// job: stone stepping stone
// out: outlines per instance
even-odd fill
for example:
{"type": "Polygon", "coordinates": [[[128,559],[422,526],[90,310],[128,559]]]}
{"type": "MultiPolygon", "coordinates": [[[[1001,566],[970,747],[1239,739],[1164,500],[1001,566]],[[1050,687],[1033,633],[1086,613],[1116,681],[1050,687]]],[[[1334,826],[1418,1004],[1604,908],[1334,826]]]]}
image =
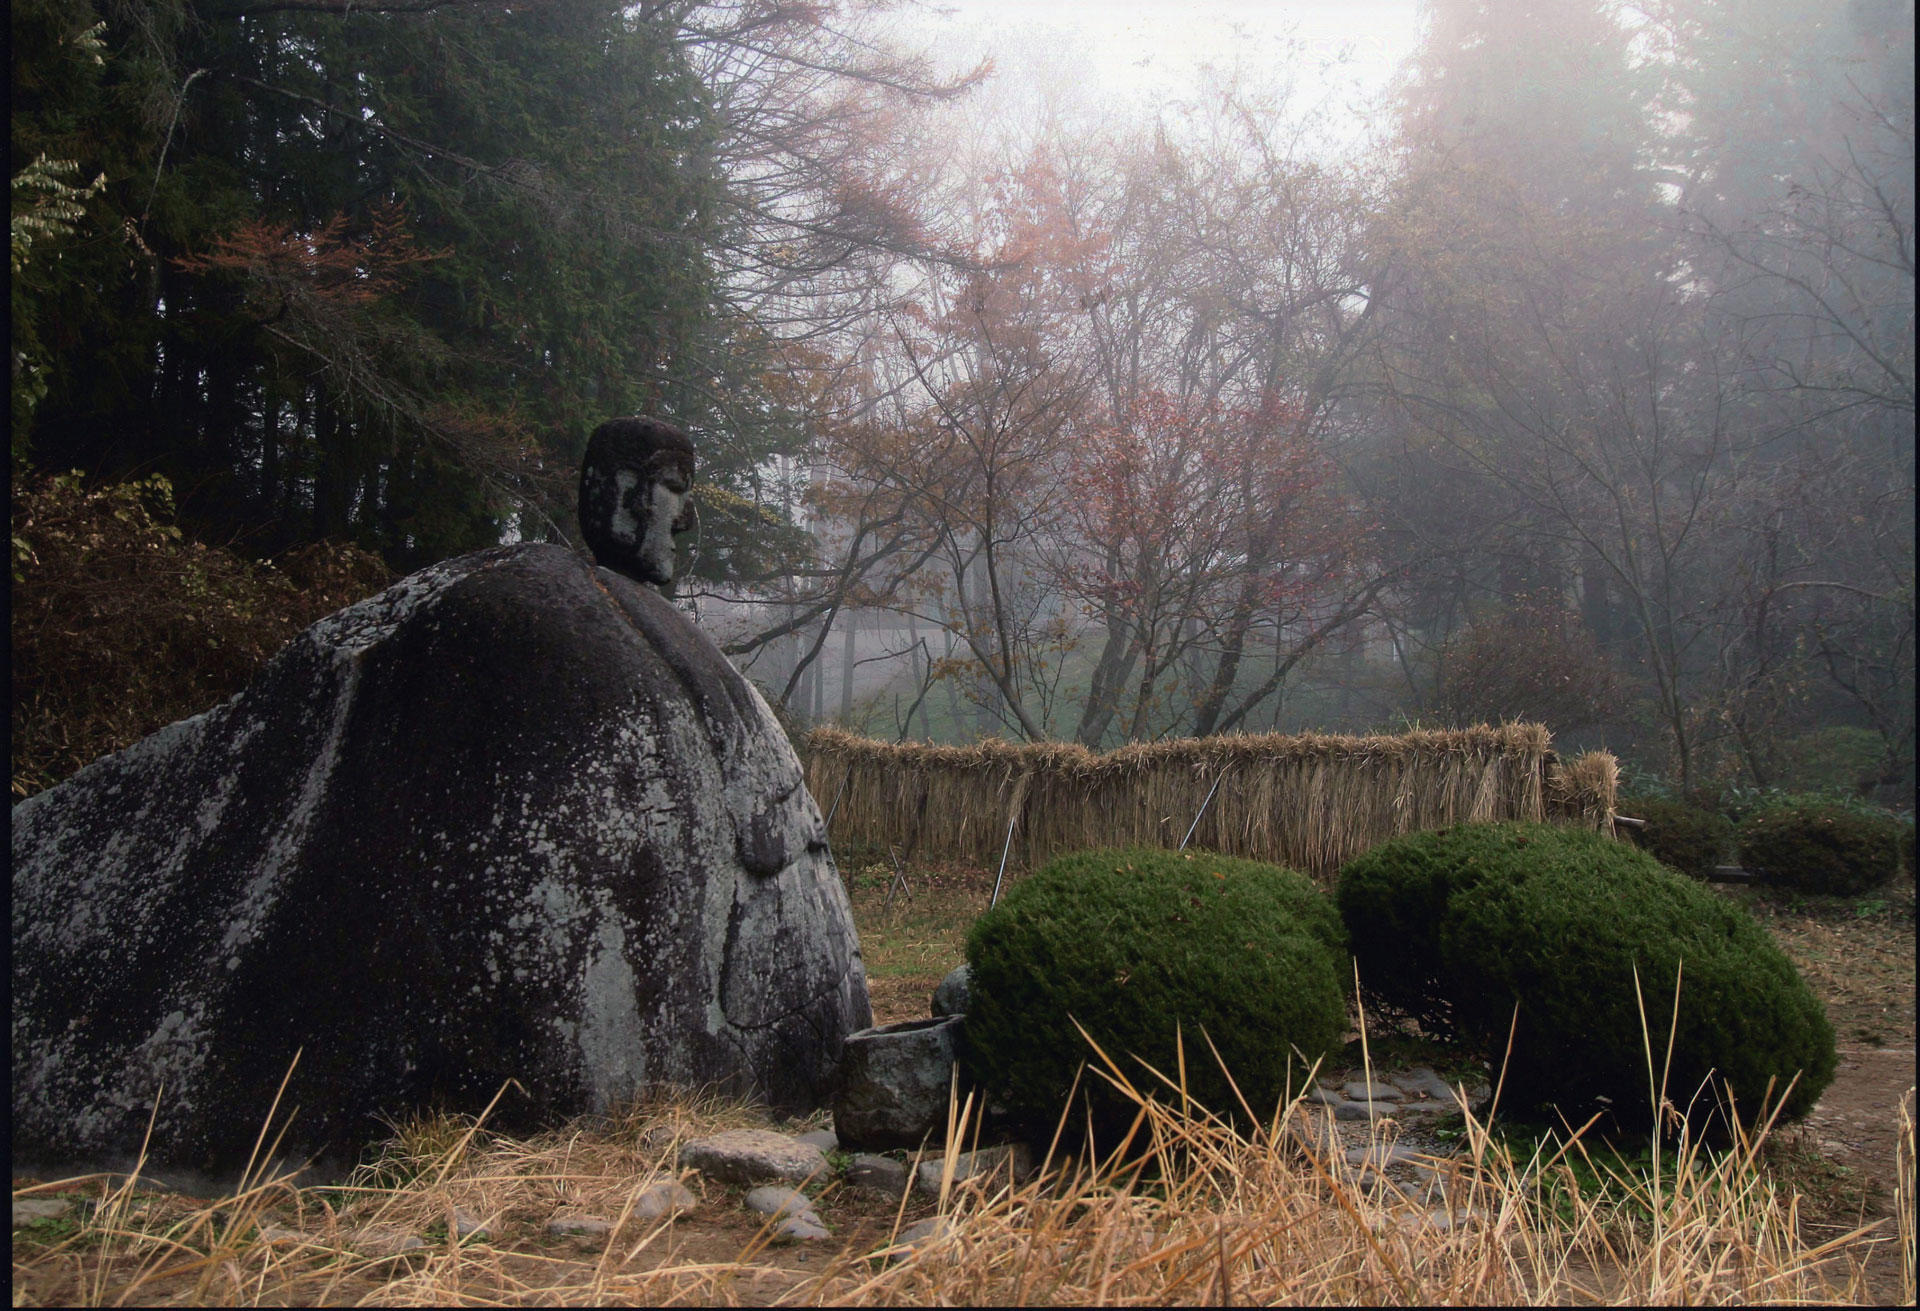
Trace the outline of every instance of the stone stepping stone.
{"type": "Polygon", "coordinates": [[[837,1135],[830,1129],[821,1129],[798,1135],[796,1141],[814,1146],[824,1154],[832,1153],[838,1150],[840,1145],[837,1135]]]}
{"type": "Polygon", "coordinates": [[[1491,1086],[1483,1080],[1448,1082],[1428,1067],[1417,1067],[1401,1081],[1450,1109],[1457,1105],[1456,1087],[1464,1085],[1467,1099],[1470,1104],[1482,1102],[1491,1096],[1491,1086]]]}
{"type": "Polygon", "coordinates": [[[1383,1231],[1389,1224],[1410,1235],[1426,1232],[1449,1233],[1455,1230],[1477,1227],[1482,1223],[1482,1217],[1476,1209],[1469,1207],[1450,1214],[1445,1207],[1436,1207],[1410,1213],[1398,1213],[1375,1220],[1373,1226],[1377,1232],[1383,1231]]]}
{"type": "Polygon", "coordinates": [[[771,1184],[752,1189],[745,1198],[746,1206],[756,1213],[773,1217],[777,1222],[773,1236],[777,1242],[816,1241],[832,1236],[830,1231],[814,1209],[811,1199],[796,1189],[771,1184]]]}
{"type": "Polygon", "coordinates": [[[825,1157],[818,1147],[769,1130],[738,1129],[695,1140],[682,1146],[677,1157],[680,1167],[693,1169],[718,1181],[746,1185],[773,1182],[799,1183],[828,1171],[825,1157]]]}
{"type": "Polygon", "coordinates": [[[1394,1104],[1385,1103],[1342,1101],[1332,1107],[1334,1118],[1340,1121],[1364,1121],[1389,1114],[1394,1104]]]}
{"type": "Polygon", "coordinates": [[[906,1165],[886,1157],[870,1154],[860,1154],[853,1157],[846,1170],[845,1181],[848,1186],[873,1189],[897,1198],[908,1187],[910,1173],[906,1165]]]}
{"type": "Polygon", "coordinates": [[[1304,1095],[1304,1100],[1310,1104],[1329,1106],[1336,1106],[1345,1100],[1339,1092],[1322,1085],[1316,1085],[1304,1095]]]}
{"type": "Polygon", "coordinates": [[[833,1237],[831,1232],[817,1216],[810,1212],[804,1215],[793,1215],[780,1220],[774,1231],[774,1239],[781,1242],[808,1241],[819,1241],[833,1237]]]}
{"type": "Polygon", "coordinates": [[[1349,1165],[1359,1166],[1364,1165],[1383,1169],[1402,1164],[1418,1164],[1416,1158],[1428,1155],[1413,1147],[1399,1142],[1389,1144],[1376,1144],[1349,1149],[1344,1156],[1349,1165]]]}
{"type": "Polygon", "coordinates": [[[764,1185],[753,1189],[746,1195],[745,1202],[748,1208],[760,1214],[781,1217],[814,1213],[814,1203],[805,1194],[796,1189],[775,1185],[764,1185]]]}
{"type": "Polygon", "coordinates": [[[613,1222],[607,1218],[591,1214],[563,1212],[549,1219],[546,1226],[547,1232],[556,1236],[579,1236],[602,1237],[612,1232],[613,1222]]]}
{"type": "Polygon", "coordinates": [[[73,1209],[73,1202],[57,1198],[17,1198],[13,1200],[13,1215],[12,1228],[19,1229],[37,1221],[65,1218],[73,1209]]]}
{"type": "Polygon", "coordinates": [[[420,1237],[387,1225],[372,1225],[353,1231],[348,1238],[350,1246],[370,1256],[388,1257],[425,1248],[426,1244],[420,1237]]]}
{"type": "Polygon", "coordinates": [[[693,1193],[677,1180],[659,1180],[645,1187],[636,1197],[630,1213],[641,1220],[652,1221],[675,1216],[692,1209],[699,1203],[693,1193]]]}
{"type": "Polygon", "coordinates": [[[936,1216],[913,1223],[900,1230],[891,1243],[869,1255],[890,1260],[902,1260],[940,1241],[953,1231],[953,1224],[946,1216],[936,1216]]]}
{"type": "MultiPolygon", "coordinates": [[[[1033,1169],[1031,1151],[1023,1144],[1008,1144],[958,1154],[952,1180],[956,1185],[974,1177],[1007,1173],[1010,1162],[1013,1178],[1016,1183],[1030,1177],[1033,1169]]],[[[921,1192],[935,1196],[939,1194],[945,1159],[937,1156],[918,1164],[915,1183],[921,1192]]]]}
{"type": "Polygon", "coordinates": [[[1388,1083],[1357,1080],[1343,1084],[1342,1091],[1347,1098],[1357,1102],[1399,1102],[1405,1100],[1405,1095],[1402,1090],[1388,1083]]]}

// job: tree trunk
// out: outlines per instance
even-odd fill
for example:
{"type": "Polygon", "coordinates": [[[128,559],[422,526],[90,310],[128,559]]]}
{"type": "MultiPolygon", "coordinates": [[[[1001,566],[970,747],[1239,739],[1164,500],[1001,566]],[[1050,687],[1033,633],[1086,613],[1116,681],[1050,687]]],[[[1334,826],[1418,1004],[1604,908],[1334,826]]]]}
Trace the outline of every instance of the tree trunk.
{"type": "Polygon", "coordinates": [[[1086,703],[1074,738],[1091,749],[1098,750],[1116,711],[1120,690],[1127,683],[1139,654],[1127,625],[1110,614],[1103,648],[1090,680],[1086,703]]]}
{"type": "MultiPolygon", "coordinates": [[[[928,688],[928,664],[921,640],[916,616],[909,611],[907,616],[910,662],[922,729],[922,738],[930,740],[930,731],[927,720],[926,695],[928,688]]],[[[913,713],[911,709],[903,728],[909,738],[913,737],[913,713]]]]}
{"type": "Polygon", "coordinates": [[[844,724],[850,721],[853,703],[855,669],[857,661],[857,619],[855,611],[848,609],[841,612],[844,622],[842,656],[839,720],[844,724]]]}
{"type": "MultiPolygon", "coordinates": [[[[815,657],[808,667],[808,676],[811,694],[810,699],[810,715],[813,722],[819,723],[824,715],[824,663],[816,652],[815,657]]],[[[830,634],[831,620],[823,620],[823,627],[828,630],[822,634],[820,646],[824,650],[825,641],[830,634]]]]}
{"type": "Polygon", "coordinates": [[[1250,583],[1242,591],[1223,638],[1221,651],[1213,674],[1194,709],[1191,733],[1194,737],[1205,737],[1215,732],[1223,708],[1234,687],[1255,612],[1255,597],[1250,583]]]}

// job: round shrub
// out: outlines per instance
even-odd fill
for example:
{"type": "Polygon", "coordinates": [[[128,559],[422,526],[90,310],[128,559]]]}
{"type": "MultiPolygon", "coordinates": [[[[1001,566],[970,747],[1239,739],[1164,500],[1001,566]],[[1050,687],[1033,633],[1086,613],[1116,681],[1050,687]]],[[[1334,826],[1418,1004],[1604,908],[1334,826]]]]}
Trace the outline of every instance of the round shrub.
{"type": "Polygon", "coordinates": [[[1744,866],[1764,870],[1770,883],[1805,892],[1838,895],[1856,894],[1887,882],[1899,871],[1903,833],[1898,819],[1882,812],[1870,812],[1815,798],[1786,798],[1751,814],[1739,830],[1739,859],[1744,866]]]}
{"type": "Polygon", "coordinates": [[[1806,733],[1783,743],[1779,753],[1786,777],[1784,781],[1790,790],[1811,792],[1826,788],[1849,790],[1860,780],[1876,777],[1882,770],[1884,743],[1878,732],[1857,726],[1830,726],[1806,733]]]}
{"type": "Polygon", "coordinates": [[[1211,854],[1137,849],[1086,852],[1057,858],[1015,887],[973,925],[967,941],[970,999],[964,1028],[969,1073],[1025,1124],[1041,1131],[1056,1124],[1082,1062],[1081,1092],[1101,1132],[1126,1127],[1136,1108],[1095,1072],[1105,1067],[1075,1027],[1075,1020],[1140,1090],[1168,1102],[1178,1096],[1133,1057],[1177,1080],[1176,1031],[1184,1048],[1188,1092],[1206,1109],[1236,1117],[1240,1107],[1220,1062],[1257,1116],[1269,1113],[1289,1088],[1300,1089],[1309,1063],[1337,1045],[1345,1027],[1345,933],[1330,901],[1304,873],[1211,854]]]}
{"type": "Polygon", "coordinates": [[[1443,1039],[1456,1036],[1450,989],[1439,949],[1439,929],[1450,895],[1514,843],[1514,834],[1499,825],[1468,825],[1446,830],[1415,833],[1378,845],[1341,868],[1336,891],[1337,906],[1348,933],[1364,1001],[1416,1019],[1429,1035],[1443,1039]]]}
{"type": "Polygon", "coordinates": [[[1621,832],[1635,844],[1666,865],[1692,877],[1707,881],[1733,844],[1733,823],[1721,814],[1682,802],[1652,797],[1621,797],[1616,806],[1617,813],[1645,820],[1645,828],[1621,827],[1621,832]]]}
{"type": "Polygon", "coordinates": [[[1681,1005],[1664,1091],[1679,1110],[1713,1110],[1717,1093],[1730,1090],[1744,1113],[1753,1113],[1773,1079],[1776,1097],[1796,1071],[1800,1077],[1782,1111],[1788,1119],[1805,1113],[1830,1082],[1835,1065],[1834,1035],[1823,1009],[1776,944],[1743,910],[1628,845],[1589,831],[1534,824],[1467,825],[1385,843],[1342,869],[1340,895],[1363,982],[1392,1000],[1408,980],[1445,1001],[1456,1033],[1479,1054],[1507,1067],[1503,1104],[1525,1111],[1554,1107],[1571,1119],[1602,1109],[1629,1123],[1650,1120],[1648,1045],[1656,1080],[1666,1062],[1677,971],[1681,1005]],[[1391,888],[1414,908],[1396,921],[1376,910],[1391,888]]]}

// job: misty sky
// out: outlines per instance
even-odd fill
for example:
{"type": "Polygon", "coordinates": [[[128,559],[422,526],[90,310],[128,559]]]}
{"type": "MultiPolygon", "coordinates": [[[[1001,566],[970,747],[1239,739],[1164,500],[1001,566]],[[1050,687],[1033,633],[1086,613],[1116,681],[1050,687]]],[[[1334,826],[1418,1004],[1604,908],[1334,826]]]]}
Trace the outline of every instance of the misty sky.
{"type": "Polygon", "coordinates": [[[1348,129],[1337,125],[1361,99],[1378,95],[1414,44],[1418,25],[1418,0],[1236,0],[1198,4],[1167,0],[932,0],[946,15],[927,7],[899,11],[892,25],[910,44],[931,50],[949,64],[960,65],[982,54],[993,55],[1003,74],[1024,68],[1043,50],[1047,64],[1089,84],[1080,88],[1095,98],[1147,104],[1192,94],[1203,64],[1224,71],[1237,68],[1254,82],[1273,85],[1289,73],[1301,103],[1325,108],[1334,132],[1347,136],[1348,129]]]}

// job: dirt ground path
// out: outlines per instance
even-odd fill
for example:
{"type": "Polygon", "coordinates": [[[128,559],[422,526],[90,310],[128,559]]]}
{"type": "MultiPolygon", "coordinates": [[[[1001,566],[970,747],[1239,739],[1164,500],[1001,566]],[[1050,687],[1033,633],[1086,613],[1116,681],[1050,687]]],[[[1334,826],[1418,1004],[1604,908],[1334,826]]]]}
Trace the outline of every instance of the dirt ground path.
{"type": "MultiPolygon", "coordinates": [[[[1804,1121],[1782,1137],[1811,1158],[1838,1168],[1826,1193],[1824,1222],[1838,1223],[1847,1215],[1891,1219],[1902,1102],[1912,1116],[1916,1071],[1915,886],[1910,875],[1872,898],[1783,904],[1743,889],[1736,894],[1770,930],[1824,1004],[1838,1037],[1839,1064],[1833,1082],[1804,1121]]],[[[1806,1182],[1818,1193],[1818,1169],[1806,1182]]]]}
{"type": "Polygon", "coordinates": [[[1915,1112],[1915,1049],[1908,1047],[1842,1046],[1835,1080],[1804,1121],[1780,1134],[1774,1159],[1789,1162],[1786,1172],[1798,1184],[1811,1188],[1804,1224],[1810,1237],[1821,1241],[1877,1221],[1883,1238],[1866,1265],[1877,1304],[1889,1305],[1899,1301],[1902,1288],[1894,1191],[1903,1166],[1910,1177],[1914,1163],[1899,1161],[1898,1150],[1902,1104],[1910,1122],[1915,1112]]]}
{"type": "Polygon", "coordinates": [[[1878,1188],[1868,1188],[1868,1211],[1875,1215],[1891,1215],[1892,1186],[1897,1178],[1895,1156],[1898,1127],[1898,1109],[1904,1100],[1908,1115],[1912,1116],[1915,1084],[1915,1048],[1843,1047],[1834,1083],[1806,1119],[1806,1128],[1817,1137],[1817,1145],[1827,1157],[1872,1178],[1878,1188]]]}

